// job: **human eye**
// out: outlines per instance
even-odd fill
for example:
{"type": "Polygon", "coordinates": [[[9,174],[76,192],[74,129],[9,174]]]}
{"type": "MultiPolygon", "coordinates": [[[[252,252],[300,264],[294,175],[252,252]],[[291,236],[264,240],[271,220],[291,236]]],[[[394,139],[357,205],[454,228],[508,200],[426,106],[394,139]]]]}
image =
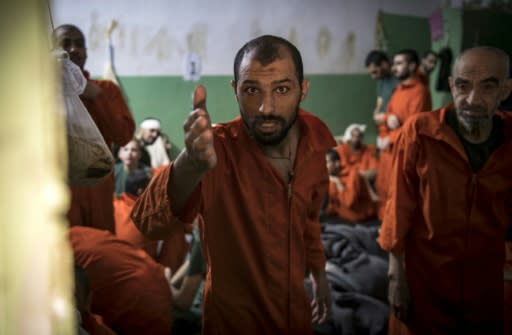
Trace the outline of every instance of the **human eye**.
{"type": "Polygon", "coordinates": [[[457,90],[461,91],[465,91],[468,89],[469,85],[466,83],[457,83],[456,86],[457,90]]]}
{"type": "Polygon", "coordinates": [[[276,88],[276,92],[279,94],[285,94],[290,91],[289,87],[285,86],[280,86],[276,88]]]}
{"type": "Polygon", "coordinates": [[[253,95],[257,93],[258,93],[258,89],[255,87],[249,86],[245,88],[244,87],[244,91],[246,94],[253,95]]]}

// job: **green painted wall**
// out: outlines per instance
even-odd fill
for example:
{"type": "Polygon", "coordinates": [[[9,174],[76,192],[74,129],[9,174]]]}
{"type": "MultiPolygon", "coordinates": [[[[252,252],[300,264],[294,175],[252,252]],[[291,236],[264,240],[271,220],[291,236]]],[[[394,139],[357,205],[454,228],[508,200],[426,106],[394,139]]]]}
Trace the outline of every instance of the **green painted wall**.
{"type": "MultiPolygon", "coordinates": [[[[334,135],[342,134],[348,125],[355,122],[368,124],[366,139],[368,143],[375,143],[376,133],[372,119],[372,113],[375,102],[375,82],[366,74],[354,75],[306,75],[311,82],[309,93],[302,107],[320,117],[330,128],[334,135]]],[[[169,135],[172,142],[178,147],[183,148],[183,132],[182,125],[191,109],[191,98],[194,88],[198,83],[185,81],[180,77],[160,76],[162,77],[120,77],[121,85],[137,124],[146,117],[151,116],[157,117],[162,121],[163,131],[169,135]]],[[[213,122],[223,122],[228,121],[238,115],[238,107],[230,84],[231,76],[205,76],[198,82],[205,86],[207,91],[207,106],[213,122]]]]}

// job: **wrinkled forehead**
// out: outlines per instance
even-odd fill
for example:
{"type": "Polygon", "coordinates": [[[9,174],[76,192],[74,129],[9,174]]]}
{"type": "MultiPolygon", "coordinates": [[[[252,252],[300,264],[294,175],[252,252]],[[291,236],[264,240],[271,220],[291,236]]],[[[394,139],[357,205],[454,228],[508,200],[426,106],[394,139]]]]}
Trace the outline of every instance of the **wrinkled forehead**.
{"type": "Polygon", "coordinates": [[[461,77],[467,79],[473,79],[477,80],[489,77],[494,77],[500,80],[505,80],[508,75],[508,65],[505,60],[490,52],[474,52],[463,56],[456,61],[453,72],[453,77],[461,77]]]}
{"type": "Polygon", "coordinates": [[[280,45],[272,56],[268,55],[261,56],[261,51],[256,48],[251,50],[245,54],[240,64],[239,73],[241,75],[245,72],[250,71],[255,68],[259,69],[264,68],[270,69],[271,68],[278,63],[279,63],[281,69],[286,69],[290,71],[295,72],[296,70],[294,62],[290,53],[287,49],[280,45]]]}

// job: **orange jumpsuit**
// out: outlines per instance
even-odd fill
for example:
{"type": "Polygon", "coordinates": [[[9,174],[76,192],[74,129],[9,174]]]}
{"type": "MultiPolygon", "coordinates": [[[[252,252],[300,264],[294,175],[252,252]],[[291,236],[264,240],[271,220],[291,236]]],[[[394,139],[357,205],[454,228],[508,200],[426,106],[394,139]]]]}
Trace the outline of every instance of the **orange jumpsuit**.
{"type": "Polygon", "coordinates": [[[360,222],[369,220],[376,217],[376,205],[369,193],[368,188],[364,180],[359,174],[360,171],[373,170],[377,170],[377,160],[374,146],[368,145],[363,145],[356,153],[352,150],[349,144],[345,143],[337,146],[336,149],[339,155],[342,168],[340,175],[340,180],[345,187],[344,192],[338,192],[336,185],[330,185],[329,190],[329,200],[335,202],[330,204],[334,207],[334,215],[351,222],[360,222]]]}
{"type": "Polygon", "coordinates": [[[394,144],[399,133],[400,127],[395,129],[389,129],[387,125],[387,119],[392,115],[397,117],[401,126],[411,116],[419,112],[430,111],[432,108],[430,90],[416,77],[405,83],[401,83],[397,85],[390,99],[385,116],[384,122],[378,126],[378,137],[382,139],[389,138],[390,144],[387,149],[380,151],[378,168],[375,186],[380,199],[379,219],[383,219],[384,214],[383,210],[387,199],[387,194],[389,182],[389,176],[391,169],[394,144]]]}
{"type": "Polygon", "coordinates": [[[80,326],[85,330],[91,335],[117,335],[114,331],[104,324],[103,320],[101,316],[90,313],[85,313],[81,315],[82,320],[80,326]]]}
{"type": "Polygon", "coordinates": [[[118,333],[123,334],[156,334],[169,335],[171,330],[171,293],[168,281],[164,274],[164,267],[151,259],[146,253],[127,242],[119,239],[107,231],[86,227],[75,226],[70,228],[69,235],[76,263],[85,270],[89,278],[92,297],[91,312],[100,315],[108,326],[118,333]]]}
{"type": "Polygon", "coordinates": [[[138,200],[131,216],[141,231],[151,235],[164,235],[175,229],[183,229],[180,221],[190,221],[200,212],[205,222],[200,225],[202,248],[208,267],[204,293],[203,334],[312,334],[311,309],[304,287],[304,277],[308,269],[324,269],[325,257],[320,237],[319,210],[328,186],[328,178],[325,161],[325,151],[336,144],[326,125],[314,116],[301,110],[297,118],[300,128],[301,136],[297,150],[293,178],[289,183],[285,182],[264,155],[256,142],[249,136],[241,119],[214,127],[214,144],[218,159],[216,167],[207,172],[189,200],[181,214],[171,212],[167,188],[172,172],[172,165],[155,178],[138,200]]]}
{"type": "Polygon", "coordinates": [[[474,174],[458,135],[444,121],[447,110],[453,109],[452,105],[443,109],[414,116],[404,125],[396,146],[386,213],[380,232],[379,243],[384,250],[400,254],[404,252],[406,273],[412,300],[412,314],[409,326],[413,334],[453,334],[456,327],[466,326],[466,334],[501,334],[503,330],[503,266],[505,258],[504,239],[506,228],[510,224],[512,192],[512,124],[505,119],[504,126],[505,142],[492,153],[481,170],[474,174]]]}
{"type": "Polygon", "coordinates": [[[170,268],[174,274],[183,263],[190,249],[190,246],[185,237],[185,233],[191,230],[188,224],[183,231],[178,231],[172,234],[166,239],[163,242],[160,252],[157,252],[157,241],[148,239],[137,229],[130,216],[133,207],[137,198],[125,192],[118,197],[114,197],[114,204],[115,226],[116,236],[123,240],[130,242],[135,246],[144,250],[154,259],[159,263],[170,268]]]}
{"type": "MultiPolygon", "coordinates": [[[[114,143],[121,146],[126,144],[133,138],[135,129],[135,124],[127,105],[120,90],[113,82],[105,80],[89,80],[101,87],[101,93],[93,100],[84,98],[82,101],[101,133],[106,143],[109,147],[114,143]]],[[[71,187],[71,203],[68,215],[68,219],[71,226],[80,225],[104,229],[114,232],[115,225],[114,220],[112,197],[115,187],[114,176],[109,176],[97,184],[90,186],[71,187]]],[[[89,79],[89,74],[85,72],[85,76],[89,79]]]]}

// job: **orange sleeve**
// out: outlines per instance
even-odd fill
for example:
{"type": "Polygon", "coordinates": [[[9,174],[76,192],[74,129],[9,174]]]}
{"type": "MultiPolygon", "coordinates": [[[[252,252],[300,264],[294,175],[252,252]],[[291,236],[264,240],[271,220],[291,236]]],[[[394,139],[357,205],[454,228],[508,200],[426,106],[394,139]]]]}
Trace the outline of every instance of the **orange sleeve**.
{"type": "Polygon", "coordinates": [[[339,202],[344,206],[348,208],[353,208],[355,204],[357,199],[357,195],[358,195],[361,189],[361,180],[357,168],[351,168],[348,174],[344,177],[340,178],[345,189],[341,192],[338,192],[337,195],[339,202]]]}
{"type": "MultiPolygon", "coordinates": [[[[306,250],[306,256],[307,268],[311,270],[317,270],[324,269],[326,260],[323,245],[320,237],[321,227],[319,220],[319,215],[321,204],[324,198],[325,194],[327,194],[329,185],[329,180],[326,167],[322,171],[322,176],[313,193],[312,203],[308,213],[304,235],[306,250]]],[[[322,152],[322,158],[325,156],[322,152]]]]}
{"type": "MultiPolygon", "coordinates": [[[[414,90],[410,96],[410,99],[406,107],[402,108],[400,111],[395,114],[403,126],[409,117],[415,114],[422,112],[431,111],[432,107],[431,96],[429,90],[423,85],[419,86],[422,89],[414,90]]],[[[391,143],[396,143],[401,127],[398,128],[390,131],[389,137],[391,143]]]]}
{"type": "Polygon", "coordinates": [[[405,238],[414,220],[414,215],[417,209],[417,204],[419,200],[418,192],[419,186],[418,177],[416,173],[415,164],[417,157],[419,144],[414,141],[412,135],[412,124],[406,124],[400,134],[394,151],[393,162],[389,184],[389,191],[385,214],[378,239],[380,246],[386,251],[399,254],[403,252],[405,238]]]}
{"type": "Polygon", "coordinates": [[[200,201],[201,183],[192,194],[181,213],[172,213],[170,205],[171,201],[168,192],[168,185],[172,175],[173,162],[160,173],[153,177],[149,185],[137,200],[131,214],[131,218],[139,230],[145,235],[153,239],[165,239],[173,233],[179,230],[183,231],[185,224],[193,221],[199,211],[200,201]]]}
{"type": "Polygon", "coordinates": [[[104,100],[108,111],[110,112],[107,118],[105,115],[103,118],[106,128],[109,132],[109,138],[116,144],[121,146],[126,144],[133,138],[135,131],[135,123],[124,98],[118,86],[112,82],[107,80],[98,80],[94,82],[100,86],[102,90],[100,94],[104,96],[104,100]]]}

